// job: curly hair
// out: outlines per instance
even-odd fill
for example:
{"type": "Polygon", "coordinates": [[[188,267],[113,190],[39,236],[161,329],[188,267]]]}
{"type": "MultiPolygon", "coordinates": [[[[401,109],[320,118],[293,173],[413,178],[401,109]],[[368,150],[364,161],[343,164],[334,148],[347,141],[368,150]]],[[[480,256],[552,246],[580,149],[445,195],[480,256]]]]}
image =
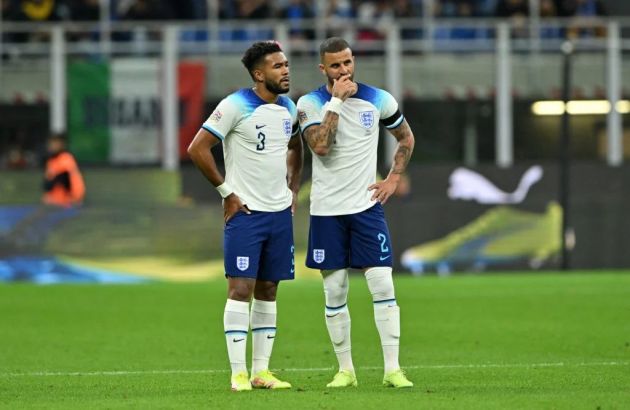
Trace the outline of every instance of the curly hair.
{"type": "Polygon", "coordinates": [[[275,41],[263,41],[261,42],[257,42],[253,44],[246,51],[241,61],[246,68],[250,74],[250,75],[254,80],[253,72],[256,67],[260,62],[266,55],[271,54],[282,51],[279,43],[275,41]]]}

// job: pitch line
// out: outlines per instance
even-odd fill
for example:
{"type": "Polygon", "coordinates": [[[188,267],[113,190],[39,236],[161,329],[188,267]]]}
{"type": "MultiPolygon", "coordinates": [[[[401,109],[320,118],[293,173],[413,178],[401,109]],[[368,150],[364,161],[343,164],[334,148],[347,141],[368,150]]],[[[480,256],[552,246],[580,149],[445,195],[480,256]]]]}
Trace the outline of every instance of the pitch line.
{"type": "MultiPolygon", "coordinates": [[[[230,369],[214,369],[182,370],[174,369],[172,370],[152,370],[108,371],[76,372],[49,371],[0,373],[0,377],[48,377],[55,376],[70,377],[93,376],[116,376],[139,375],[170,375],[203,374],[230,373],[230,369]]],[[[498,363],[476,364],[455,364],[417,365],[403,366],[404,369],[477,369],[500,368],[522,368],[531,369],[535,368],[572,367],[595,367],[618,366],[629,366],[630,362],[608,361],[610,362],[584,362],[576,363],[558,362],[536,363],[498,363]]],[[[333,371],[337,368],[332,367],[306,368],[295,368],[277,369],[283,372],[308,372],[333,371]]],[[[362,366],[357,368],[359,370],[379,370],[383,367],[375,366],[362,366]]]]}

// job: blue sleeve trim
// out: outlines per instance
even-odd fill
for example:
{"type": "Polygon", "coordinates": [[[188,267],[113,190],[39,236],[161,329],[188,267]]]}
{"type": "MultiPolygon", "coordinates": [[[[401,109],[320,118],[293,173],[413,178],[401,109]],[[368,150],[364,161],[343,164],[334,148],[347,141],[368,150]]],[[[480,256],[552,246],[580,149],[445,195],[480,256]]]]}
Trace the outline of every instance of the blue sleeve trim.
{"type": "Polygon", "coordinates": [[[404,119],[404,117],[402,114],[399,119],[395,121],[392,125],[384,127],[391,130],[392,129],[396,128],[401,125],[404,119]]]}
{"type": "Polygon", "coordinates": [[[209,126],[208,126],[204,124],[202,127],[205,130],[211,133],[221,140],[222,141],[226,138],[219,132],[209,126]]]}
{"type": "Polygon", "coordinates": [[[298,123],[296,122],[293,126],[291,136],[292,138],[298,135],[299,135],[300,128],[298,123]]]}
{"type": "Polygon", "coordinates": [[[312,126],[315,125],[319,125],[322,123],[320,122],[313,122],[306,125],[307,126],[302,127],[302,133],[304,134],[306,130],[307,129],[312,126]]]}

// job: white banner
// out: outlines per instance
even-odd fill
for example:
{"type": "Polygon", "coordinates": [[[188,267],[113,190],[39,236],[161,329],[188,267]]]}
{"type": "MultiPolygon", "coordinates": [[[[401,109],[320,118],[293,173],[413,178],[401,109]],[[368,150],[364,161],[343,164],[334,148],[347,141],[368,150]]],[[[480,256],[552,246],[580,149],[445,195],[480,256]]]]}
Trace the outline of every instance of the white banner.
{"type": "Polygon", "coordinates": [[[160,161],[160,106],[158,89],[159,85],[159,65],[157,59],[147,59],[125,58],[113,60],[111,65],[110,104],[110,124],[111,128],[110,151],[110,159],[111,163],[137,164],[156,163],[160,161]]]}

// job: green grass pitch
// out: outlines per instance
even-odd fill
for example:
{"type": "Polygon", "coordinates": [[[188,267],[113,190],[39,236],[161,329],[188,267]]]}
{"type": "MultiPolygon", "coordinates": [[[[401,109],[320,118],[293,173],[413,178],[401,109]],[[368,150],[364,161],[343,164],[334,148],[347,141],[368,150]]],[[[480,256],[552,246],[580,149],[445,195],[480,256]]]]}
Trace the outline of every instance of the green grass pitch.
{"type": "Polygon", "coordinates": [[[402,313],[401,363],[417,386],[400,392],[382,386],[382,356],[373,320],[371,300],[363,277],[352,278],[349,304],[352,317],[353,354],[359,382],[357,389],[328,391],[325,386],[334,373],[335,358],[325,329],[320,281],[304,279],[282,284],[280,288],[278,334],[270,366],[295,386],[289,391],[231,392],[222,323],[226,284],[224,280],[193,284],[158,283],[120,286],[79,285],[39,286],[24,284],[0,285],[0,408],[106,408],[371,409],[450,408],[473,409],[537,408],[554,409],[630,409],[630,274],[595,272],[574,274],[520,274],[454,277],[449,279],[396,277],[397,297],[402,313]]]}

